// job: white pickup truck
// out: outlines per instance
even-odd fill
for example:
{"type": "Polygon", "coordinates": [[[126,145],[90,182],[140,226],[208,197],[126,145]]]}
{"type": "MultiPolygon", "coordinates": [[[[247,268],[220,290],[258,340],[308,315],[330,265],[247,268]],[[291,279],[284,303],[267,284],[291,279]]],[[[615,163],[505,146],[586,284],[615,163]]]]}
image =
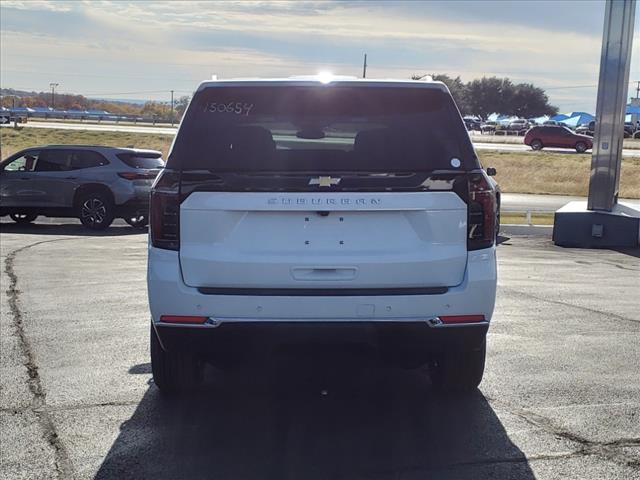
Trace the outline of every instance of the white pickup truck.
{"type": "Polygon", "coordinates": [[[321,337],[330,330],[332,339],[356,335],[407,366],[430,365],[432,384],[444,390],[473,391],[481,381],[484,368],[486,334],[494,307],[496,288],[495,230],[496,226],[496,191],[479,162],[452,97],[444,83],[429,81],[378,81],[342,78],[331,79],[293,79],[208,81],[199,86],[185,114],[164,168],[151,190],[148,285],[151,314],[151,356],[154,381],[163,392],[177,392],[197,385],[204,361],[227,363],[259,345],[321,337]]]}

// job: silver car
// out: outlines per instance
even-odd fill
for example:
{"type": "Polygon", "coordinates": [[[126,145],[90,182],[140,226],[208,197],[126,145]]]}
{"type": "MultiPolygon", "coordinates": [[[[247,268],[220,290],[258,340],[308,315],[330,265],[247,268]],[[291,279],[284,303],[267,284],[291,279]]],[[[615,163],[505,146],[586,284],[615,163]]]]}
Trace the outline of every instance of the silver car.
{"type": "Polygon", "coordinates": [[[85,227],[98,230],[107,228],[115,218],[120,217],[135,227],[145,227],[148,222],[149,191],[154,179],[164,164],[159,151],[88,145],[51,145],[26,149],[16,153],[0,163],[0,216],[10,215],[16,223],[31,223],[40,215],[52,217],[74,217],[79,219],[85,227]]]}

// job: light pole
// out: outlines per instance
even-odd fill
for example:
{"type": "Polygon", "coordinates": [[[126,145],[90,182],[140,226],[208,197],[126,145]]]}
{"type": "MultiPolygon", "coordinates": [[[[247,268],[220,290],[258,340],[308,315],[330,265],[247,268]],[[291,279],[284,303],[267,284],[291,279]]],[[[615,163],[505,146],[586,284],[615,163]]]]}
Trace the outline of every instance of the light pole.
{"type": "Polygon", "coordinates": [[[570,202],[555,213],[553,239],[556,245],[589,248],[637,247],[639,243],[640,210],[632,205],[618,202],[627,95],[629,80],[636,0],[606,0],[605,12],[594,135],[588,198],[586,202],[582,201],[570,202]]]}
{"type": "Polygon", "coordinates": [[[53,111],[55,108],[55,88],[56,88],[60,85],[57,83],[50,83],[51,93],[51,107],[53,111]]]}
{"type": "Polygon", "coordinates": [[[174,124],[174,90],[171,90],[171,114],[170,112],[171,120],[171,126],[175,125],[174,124]]]}

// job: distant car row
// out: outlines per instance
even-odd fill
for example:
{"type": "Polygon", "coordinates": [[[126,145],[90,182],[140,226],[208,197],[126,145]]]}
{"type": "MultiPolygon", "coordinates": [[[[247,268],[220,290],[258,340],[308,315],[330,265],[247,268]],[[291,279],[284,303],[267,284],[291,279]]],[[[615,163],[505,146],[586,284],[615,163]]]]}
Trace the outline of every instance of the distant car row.
{"type": "Polygon", "coordinates": [[[525,132],[533,125],[529,120],[523,119],[515,119],[505,124],[494,121],[479,122],[479,120],[466,118],[464,120],[468,131],[479,131],[482,133],[512,133],[524,135],[525,132]]]}
{"type": "MultiPolygon", "coordinates": [[[[636,125],[632,122],[624,122],[624,138],[640,138],[640,125],[636,125]]],[[[593,137],[595,130],[595,121],[592,121],[587,124],[583,125],[576,128],[576,133],[586,135],[593,137]]]]}
{"type": "MultiPolygon", "coordinates": [[[[540,125],[531,119],[515,119],[505,124],[494,121],[481,122],[477,119],[465,118],[465,124],[468,131],[478,131],[484,134],[516,134],[524,136],[530,128],[534,128],[542,126],[553,126],[562,127],[572,131],[567,125],[559,121],[549,120],[545,121],[540,125]]],[[[624,138],[640,138],[640,124],[635,124],[632,122],[625,122],[624,131],[624,138]]],[[[576,134],[593,137],[595,129],[595,121],[592,121],[587,124],[579,125],[575,130],[576,134]]]]}
{"type": "MultiPolygon", "coordinates": [[[[476,121],[477,125],[473,125],[467,124],[468,130],[474,130],[479,131],[482,133],[515,133],[524,136],[528,129],[540,125],[531,119],[514,119],[507,123],[501,123],[494,121],[489,121],[482,123],[476,121]],[[470,128],[471,126],[477,128],[470,128]]],[[[543,126],[566,126],[560,122],[552,120],[548,120],[542,123],[543,126]]]]}
{"type": "Polygon", "coordinates": [[[132,122],[151,123],[162,122],[169,123],[171,120],[167,118],[161,118],[157,116],[148,117],[144,117],[137,115],[116,114],[100,110],[55,110],[50,108],[40,107],[34,108],[21,107],[13,109],[0,108],[0,124],[12,123],[15,121],[19,123],[26,123],[30,118],[51,119],[74,120],[114,121],[117,122],[123,121],[132,122]]]}
{"type": "Polygon", "coordinates": [[[30,148],[16,153],[0,163],[0,216],[9,215],[15,222],[23,224],[33,222],[38,216],[75,217],[88,229],[101,230],[107,228],[115,218],[121,217],[132,226],[142,228],[148,224],[149,194],[151,185],[164,164],[160,151],[81,145],[53,145],[51,146],[30,148]]]}
{"type": "Polygon", "coordinates": [[[546,147],[555,148],[569,148],[574,149],[579,153],[583,153],[592,148],[593,122],[589,124],[591,137],[577,130],[574,132],[563,124],[559,122],[551,120],[545,121],[542,125],[532,124],[529,120],[523,119],[515,119],[505,125],[494,121],[489,121],[481,124],[477,119],[465,118],[464,120],[468,130],[478,130],[484,133],[495,133],[499,130],[506,132],[512,132],[525,136],[524,143],[530,146],[534,150],[540,150],[546,147]]]}

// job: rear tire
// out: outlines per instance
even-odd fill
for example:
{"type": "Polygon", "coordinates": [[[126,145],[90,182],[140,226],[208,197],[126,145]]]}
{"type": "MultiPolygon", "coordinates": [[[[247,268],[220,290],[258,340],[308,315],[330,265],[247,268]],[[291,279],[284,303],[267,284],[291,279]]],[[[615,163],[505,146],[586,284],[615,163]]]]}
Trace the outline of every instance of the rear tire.
{"type": "Polygon", "coordinates": [[[203,369],[202,365],[194,356],[185,352],[177,351],[165,351],[162,347],[153,324],[152,323],[150,331],[150,342],[151,362],[153,378],[154,382],[162,394],[168,395],[194,389],[201,383],[203,369]]]}
{"type": "Polygon", "coordinates": [[[22,225],[31,223],[37,219],[38,215],[34,214],[13,213],[15,214],[10,214],[10,218],[15,222],[18,224],[22,224],[22,225]]]}
{"type": "Polygon", "coordinates": [[[438,390],[445,392],[470,392],[476,389],[482,380],[485,365],[486,347],[486,339],[484,339],[481,345],[475,349],[462,350],[446,352],[441,355],[431,364],[430,368],[431,380],[434,387],[438,390]]]}
{"type": "Polygon", "coordinates": [[[530,145],[533,150],[540,150],[544,147],[543,146],[542,142],[538,139],[535,139],[531,141],[530,145]]]}
{"type": "Polygon", "coordinates": [[[575,146],[575,149],[577,153],[582,153],[586,152],[587,148],[587,145],[583,142],[577,142],[575,146]]]}
{"type": "Polygon", "coordinates": [[[90,192],[82,195],[78,202],[78,217],[83,225],[87,228],[94,230],[104,230],[110,226],[114,219],[114,207],[110,198],[105,194],[101,192],[90,192]]]}

